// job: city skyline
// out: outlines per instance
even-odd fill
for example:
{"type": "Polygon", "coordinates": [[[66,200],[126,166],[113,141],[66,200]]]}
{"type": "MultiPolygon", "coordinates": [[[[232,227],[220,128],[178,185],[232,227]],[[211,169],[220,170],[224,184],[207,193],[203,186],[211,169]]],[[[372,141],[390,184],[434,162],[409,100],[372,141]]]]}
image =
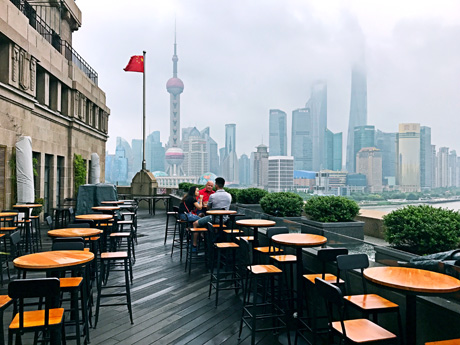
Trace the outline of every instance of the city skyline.
{"type": "MultiPolygon", "coordinates": [[[[307,100],[311,84],[317,79],[325,79],[328,84],[328,118],[331,132],[342,132],[345,150],[350,106],[351,68],[355,53],[364,41],[368,82],[368,123],[385,132],[395,132],[399,122],[419,122],[433,129],[432,141],[438,145],[456,147],[455,129],[460,123],[456,116],[460,108],[460,101],[457,96],[460,70],[460,50],[455,40],[458,29],[459,4],[450,0],[439,4],[404,2],[373,2],[367,5],[352,0],[343,5],[336,1],[323,4],[306,1],[270,2],[245,4],[245,16],[239,16],[241,3],[204,5],[203,1],[157,3],[145,2],[143,12],[103,0],[97,3],[82,0],[78,2],[85,14],[85,23],[73,44],[101,77],[102,88],[107,91],[107,102],[112,110],[107,147],[109,152],[114,152],[116,136],[126,132],[128,140],[140,137],[141,105],[141,81],[138,75],[128,75],[122,71],[128,57],[145,49],[147,53],[147,131],[161,131],[161,142],[168,142],[165,118],[168,113],[168,101],[164,83],[169,77],[175,13],[177,20],[177,42],[180,46],[181,64],[181,78],[188,87],[182,101],[182,127],[211,128],[219,147],[223,147],[225,138],[222,122],[238,124],[238,154],[249,154],[262,140],[264,133],[268,133],[267,113],[269,109],[281,109],[288,114],[288,143],[290,139],[291,110],[302,108],[307,100]],[[105,41],[118,43],[104,44],[87,39],[96,26],[105,41]],[[272,21],[278,23],[268,33],[266,29],[272,21]],[[234,30],[223,29],[231,22],[234,30]],[[110,16],[105,15],[108,7],[112,10],[110,16]],[[109,24],[118,19],[117,27],[109,24]]],[[[267,134],[262,143],[268,144],[267,134]]]]}

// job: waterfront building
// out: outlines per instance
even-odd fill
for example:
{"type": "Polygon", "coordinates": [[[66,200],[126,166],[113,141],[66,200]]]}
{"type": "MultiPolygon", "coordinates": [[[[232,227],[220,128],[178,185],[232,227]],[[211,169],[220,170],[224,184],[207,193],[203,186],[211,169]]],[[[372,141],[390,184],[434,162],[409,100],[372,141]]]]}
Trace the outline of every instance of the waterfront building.
{"type": "Polygon", "coordinates": [[[53,207],[60,205],[64,199],[75,196],[73,162],[75,154],[81,155],[86,164],[88,178],[91,164],[91,153],[97,153],[100,159],[100,180],[105,181],[105,161],[109,114],[110,110],[106,105],[106,95],[98,85],[98,74],[77,52],[72,45],[72,34],[81,27],[82,14],[75,0],[64,0],[57,2],[49,0],[43,0],[39,2],[0,0],[0,201],[0,209],[8,209],[15,202],[16,192],[12,189],[11,174],[8,164],[13,157],[14,147],[20,136],[29,136],[32,141],[32,153],[39,163],[35,167],[38,174],[34,188],[36,197],[45,198],[44,211],[51,213],[53,207]]]}
{"type": "Polygon", "coordinates": [[[420,182],[421,188],[426,188],[430,189],[432,185],[432,167],[433,163],[432,161],[431,138],[431,128],[426,126],[421,126],[420,129],[420,182]]]}
{"type": "Polygon", "coordinates": [[[389,132],[388,133],[377,130],[376,133],[375,143],[375,147],[379,149],[381,153],[382,157],[382,172],[383,184],[387,186],[393,186],[395,182],[396,176],[396,138],[397,134],[389,132]]]}
{"type": "Polygon", "coordinates": [[[354,144],[353,146],[355,158],[351,163],[353,168],[352,172],[357,172],[356,163],[356,157],[359,151],[363,148],[371,147],[375,147],[375,137],[376,135],[375,130],[375,126],[369,125],[363,126],[356,126],[354,129],[354,144]]]}
{"type": "Polygon", "coordinates": [[[447,147],[440,147],[438,151],[437,158],[437,187],[440,187],[445,188],[449,187],[449,148],[447,147]]]}
{"type": "Polygon", "coordinates": [[[270,109],[269,114],[269,156],[287,156],[287,116],[285,112],[278,109],[270,109]]]}
{"type": "Polygon", "coordinates": [[[315,183],[315,194],[324,195],[341,195],[346,186],[347,176],[347,172],[343,171],[320,170],[319,172],[316,172],[315,183]]]}
{"type": "Polygon", "coordinates": [[[315,185],[316,179],[316,172],[312,171],[296,170],[295,169],[293,173],[294,174],[294,178],[293,180],[295,190],[308,192],[313,190],[315,185]]]}
{"type": "Polygon", "coordinates": [[[354,169],[355,165],[354,163],[356,156],[356,151],[354,147],[355,142],[354,137],[354,129],[359,126],[363,126],[367,125],[367,82],[366,71],[363,64],[357,64],[352,67],[351,86],[350,113],[349,120],[346,156],[346,169],[351,173],[355,172],[354,169]]]}
{"type": "Polygon", "coordinates": [[[328,129],[326,131],[326,169],[336,171],[342,170],[342,132],[334,133],[328,129]]]}
{"type": "Polygon", "coordinates": [[[416,123],[403,123],[399,125],[399,129],[397,143],[397,158],[398,156],[397,165],[397,183],[401,192],[420,192],[420,124],[416,123]]]}
{"type": "Polygon", "coordinates": [[[275,192],[289,191],[293,189],[294,184],[293,180],[294,174],[294,158],[291,156],[270,156],[268,159],[268,182],[267,187],[268,191],[275,192]]]}
{"type": "Polygon", "coordinates": [[[294,158],[294,166],[295,170],[313,170],[312,153],[313,148],[312,139],[312,123],[311,119],[310,108],[301,108],[293,111],[292,114],[291,149],[291,154],[294,158]]]}
{"type": "Polygon", "coordinates": [[[362,174],[366,176],[368,192],[373,193],[377,193],[382,192],[383,188],[382,183],[382,156],[380,150],[374,147],[366,147],[368,148],[363,148],[357,153],[356,164],[356,170],[358,174],[362,174]]]}
{"type": "Polygon", "coordinates": [[[228,183],[238,184],[239,172],[238,165],[238,161],[236,151],[236,124],[225,124],[225,146],[224,155],[221,166],[222,170],[222,174],[228,183]]]}
{"type": "Polygon", "coordinates": [[[262,144],[256,147],[257,151],[254,154],[254,162],[253,179],[254,177],[253,184],[254,186],[260,188],[266,188],[268,184],[268,157],[269,159],[268,147],[262,144]]]}
{"type": "Polygon", "coordinates": [[[449,153],[448,166],[449,173],[448,180],[448,186],[451,187],[456,187],[458,186],[456,182],[457,180],[457,155],[455,150],[451,150],[449,153]]]}
{"type": "Polygon", "coordinates": [[[242,186],[250,186],[251,182],[250,177],[250,161],[249,157],[245,154],[242,154],[239,160],[239,184],[242,186]]]}

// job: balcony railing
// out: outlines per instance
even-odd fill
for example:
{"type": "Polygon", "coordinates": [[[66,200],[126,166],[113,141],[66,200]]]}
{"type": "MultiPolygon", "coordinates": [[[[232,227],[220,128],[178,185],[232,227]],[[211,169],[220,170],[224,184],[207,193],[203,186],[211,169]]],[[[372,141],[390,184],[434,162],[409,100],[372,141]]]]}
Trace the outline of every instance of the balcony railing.
{"type": "Polygon", "coordinates": [[[98,83],[98,74],[72,47],[67,41],[61,39],[60,35],[53,30],[36,12],[32,5],[30,5],[27,1],[17,0],[10,0],[28,19],[31,26],[43,37],[58,51],[65,56],[66,59],[73,62],[85,75],[97,85],[98,83]]]}

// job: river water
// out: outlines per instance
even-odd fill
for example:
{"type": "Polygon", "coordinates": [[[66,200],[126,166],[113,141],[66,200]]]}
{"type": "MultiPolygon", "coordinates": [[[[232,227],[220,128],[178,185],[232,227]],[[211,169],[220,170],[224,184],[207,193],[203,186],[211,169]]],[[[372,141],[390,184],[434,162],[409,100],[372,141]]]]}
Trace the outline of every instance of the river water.
{"type": "MultiPolygon", "coordinates": [[[[439,208],[444,208],[457,211],[460,211],[460,201],[451,201],[453,202],[433,203],[425,203],[428,205],[439,208]]],[[[385,212],[390,212],[397,209],[401,208],[407,205],[408,204],[403,204],[399,205],[395,205],[373,206],[360,206],[360,208],[365,209],[370,209],[377,210],[385,212]]],[[[424,203],[418,203],[414,205],[426,204],[424,203]]]]}

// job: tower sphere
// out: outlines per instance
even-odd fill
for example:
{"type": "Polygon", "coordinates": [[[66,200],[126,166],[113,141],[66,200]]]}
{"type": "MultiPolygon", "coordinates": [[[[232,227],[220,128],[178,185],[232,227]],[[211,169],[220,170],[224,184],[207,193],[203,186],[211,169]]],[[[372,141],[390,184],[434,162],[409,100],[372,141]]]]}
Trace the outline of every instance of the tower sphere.
{"type": "Polygon", "coordinates": [[[184,85],[181,79],[175,77],[168,79],[166,86],[168,93],[173,93],[171,94],[177,95],[183,92],[184,88],[184,85]]]}
{"type": "Polygon", "coordinates": [[[184,158],[184,154],[182,149],[177,147],[172,147],[167,150],[165,154],[165,158],[168,164],[173,165],[179,165],[183,162],[184,158]]]}

